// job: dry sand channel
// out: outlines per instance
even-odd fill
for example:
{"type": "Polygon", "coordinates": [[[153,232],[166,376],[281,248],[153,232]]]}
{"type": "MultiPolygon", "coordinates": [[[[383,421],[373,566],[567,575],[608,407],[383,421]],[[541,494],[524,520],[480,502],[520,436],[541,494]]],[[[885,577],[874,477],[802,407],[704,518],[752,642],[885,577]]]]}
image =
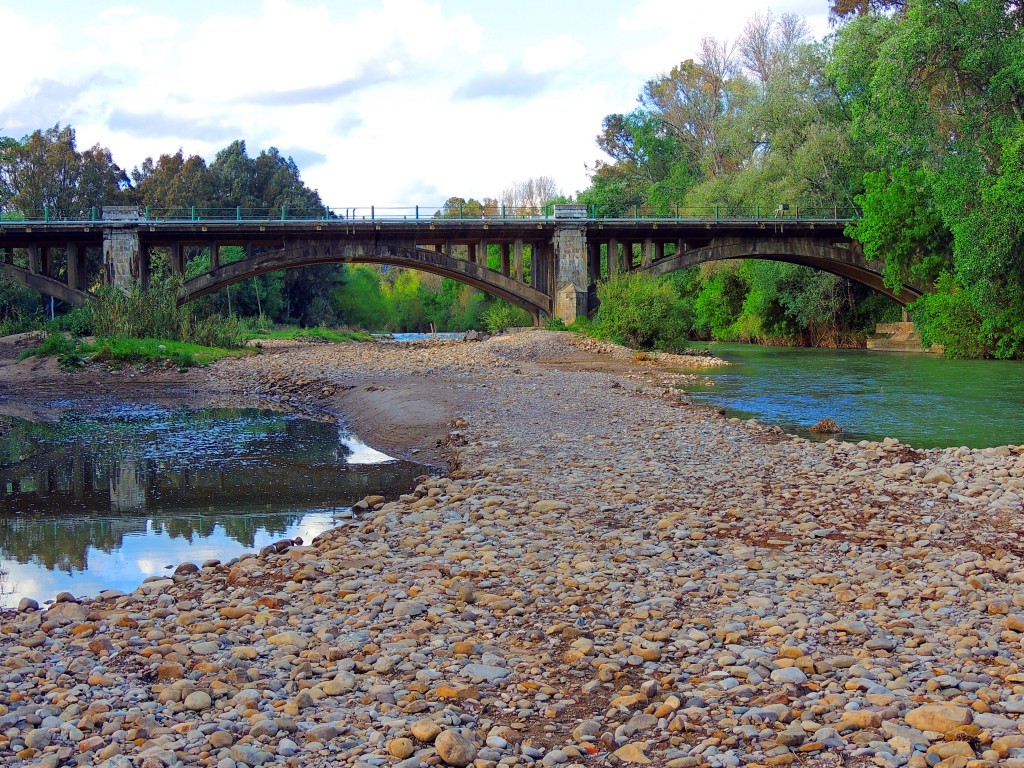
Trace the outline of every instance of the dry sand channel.
{"type": "Polygon", "coordinates": [[[273,346],[256,358],[216,365],[203,384],[248,401],[342,409],[369,444],[454,463],[394,502],[368,497],[358,518],[311,543],[252,554],[227,563],[182,564],[169,578],[150,579],[133,592],[63,599],[40,611],[28,606],[0,617],[0,757],[4,765],[76,765],[115,768],[286,766],[716,766],[1024,766],[1024,571],[1021,566],[1024,448],[916,450],[895,442],[816,444],[690,406],[676,388],[687,377],[667,371],[686,362],[633,363],[625,352],[564,335],[536,332],[473,344],[273,346]]]}

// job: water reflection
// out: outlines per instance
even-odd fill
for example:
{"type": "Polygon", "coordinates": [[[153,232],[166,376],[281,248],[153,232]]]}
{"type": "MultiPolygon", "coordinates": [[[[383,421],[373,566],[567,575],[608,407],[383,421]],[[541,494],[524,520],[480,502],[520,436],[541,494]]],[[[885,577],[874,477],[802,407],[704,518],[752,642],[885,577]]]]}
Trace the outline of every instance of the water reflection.
{"type": "Polygon", "coordinates": [[[14,590],[0,604],[25,595],[43,599],[62,588],[89,592],[89,587],[131,589],[154,570],[185,560],[224,559],[284,536],[312,536],[335,525],[335,518],[367,494],[404,492],[423,467],[393,460],[341,433],[334,423],[312,421],[271,411],[218,410],[187,412],[126,404],[102,414],[75,413],[56,424],[41,425],[11,420],[0,434],[0,567],[9,571],[14,590]]]}

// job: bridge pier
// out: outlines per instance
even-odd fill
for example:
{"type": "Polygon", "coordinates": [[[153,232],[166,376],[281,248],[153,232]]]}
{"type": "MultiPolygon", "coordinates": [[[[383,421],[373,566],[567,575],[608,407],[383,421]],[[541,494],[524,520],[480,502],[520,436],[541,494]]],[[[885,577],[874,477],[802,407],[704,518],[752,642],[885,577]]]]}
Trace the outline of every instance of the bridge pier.
{"type": "Polygon", "coordinates": [[[500,271],[502,275],[507,277],[510,276],[510,243],[506,242],[502,242],[500,245],[500,271]]]}
{"type": "Polygon", "coordinates": [[[134,281],[141,279],[142,274],[141,251],[138,224],[140,213],[136,206],[104,206],[102,213],[102,220],[110,223],[103,226],[103,253],[104,275],[106,284],[127,292],[134,281]]]}
{"type": "Polygon", "coordinates": [[[613,279],[619,274],[619,241],[615,238],[610,238],[607,244],[607,271],[608,279],[613,279]]]}
{"type": "Polygon", "coordinates": [[[87,286],[85,252],[84,248],[80,248],[77,242],[70,241],[66,245],[67,273],[68,286],[74,290],[85,291],[87,286]]]}
{"type": "Polygon", "coordinates": [[[569,324],[581,317],[586,317],[588,310],[588,292],[590,281],[590,265],[591,257],[588,248],[585,225],[565,225],[558,226],[555,233],[554,247],[557,270],[554,295],[554,316],[569,324]]]}

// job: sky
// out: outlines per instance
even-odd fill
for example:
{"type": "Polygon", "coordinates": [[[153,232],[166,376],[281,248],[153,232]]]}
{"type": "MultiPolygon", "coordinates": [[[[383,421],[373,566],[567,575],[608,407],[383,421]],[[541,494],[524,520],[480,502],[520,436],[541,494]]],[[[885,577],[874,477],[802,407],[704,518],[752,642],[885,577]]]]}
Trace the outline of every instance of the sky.
{"type": "Polygon", "coordinates": [[[696,54],[703,36],[732,42],[755,13],[799,13],[818,37],[828,34],[827,0],[559,0],[381,0],[361,2],[332,0],[188,0],[111,3],[67,0],[0,2],[6,65],[0,97],[0,135],[18,138],[59,123],[75,128],[79,150],[98,144],[111,150],[118,165],[130,170],[147,158],[181,151],[211,159],[236,138],[245,140],[250,156],[272,146],[296,161],[304,179],[330,207],[439,205],[449,197],[496,197],[515,182],[546,174],[568,195],[589,186],[587,169],[603,156],[595,142],[604,115],[634,110],[644,83],[696,54]]]}

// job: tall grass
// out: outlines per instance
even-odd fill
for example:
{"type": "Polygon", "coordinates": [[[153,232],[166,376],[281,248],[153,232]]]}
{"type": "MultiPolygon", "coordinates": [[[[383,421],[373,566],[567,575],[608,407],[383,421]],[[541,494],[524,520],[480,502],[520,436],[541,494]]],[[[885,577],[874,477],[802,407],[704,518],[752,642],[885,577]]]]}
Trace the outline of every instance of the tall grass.
{"type": "Polygon", "coordinates": [[[187,308],[178,305],[177,298],[181,283],[180,277],[173,276],[144,292],[137,283],[127,292],[111,287],[103,287],[88,307],[93,335],[106,338],[163,339],[212,347],[231,348],[240,347],[244,342],[244,329],[237,319],[212,316],[199,319],[187,308]]]}

